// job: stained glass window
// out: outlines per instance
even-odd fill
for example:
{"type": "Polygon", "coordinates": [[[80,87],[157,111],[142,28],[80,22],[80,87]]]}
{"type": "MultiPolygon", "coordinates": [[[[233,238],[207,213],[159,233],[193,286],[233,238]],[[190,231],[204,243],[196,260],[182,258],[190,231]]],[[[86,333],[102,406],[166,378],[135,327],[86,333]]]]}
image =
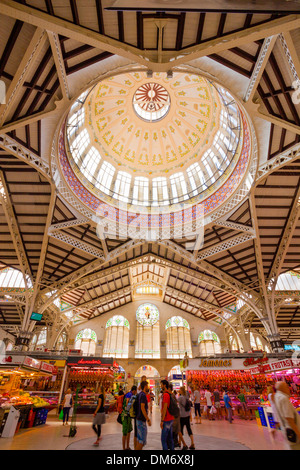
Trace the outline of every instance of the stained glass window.
{"type": "Polygon", "coordinates": [[[115,315],[107,321],[103,352],[103,357],[111,357],[128,358],[129,348],[129,331],[130,327],[129,322],[125,317],[119,315],[115,315]]]}
{"type": "Polygon", "coordinates": [[[80,331],[77,335],[75,341],[75,349],[79,349],[83,351],[83,355],[94,355],[96,350],[97,335],[96,334],[93,330],[87,328],[85,329],[80,331]]]}
{"type": "Polygon", "coordinates": [[[144,326],[151,326],[155,324],[159,319],[159,312],[158,308],[154,305],[149,303],[146,303],[139,306],[136,313],[136,317],[139,323],[144,326]]]}
{"type": "Polygon", "coordinates": [[[221,343],[220,342],[219,338],[217,334],[209,330],[205,330],[201,332],[200,333],[198,337],[198,343],[199,343],[203,341],[215,341],[219,343],[221,343]]]}
{"type": "Polygon", "coordinates": [[[167,358],[182,358],[187,352],[188,357],[192,357],[192,350],[190,332],[190,327],[188,322],[180,316],[173,316],[167,321],[165,326],[167,337],[167,343],[166,350],[167,358]]]}
{"type": "Polygon", "coordinates": [[[207,356],[221,353],[221,349],[220,342],[218,335],[214,332],[209,330],[205,330],[201,332],[200,333],[198,337],[198,342],[200,346],[200,356],[207,356]]]}
{"type": "Polygon", "coordinates": [[[136,314],[137,322],[137,332],[136,339],[135,358],[160,358],[160,342],[159,319],[159,311],[156,306],[150,303],[144,303],[138,307],[136,314]]]}

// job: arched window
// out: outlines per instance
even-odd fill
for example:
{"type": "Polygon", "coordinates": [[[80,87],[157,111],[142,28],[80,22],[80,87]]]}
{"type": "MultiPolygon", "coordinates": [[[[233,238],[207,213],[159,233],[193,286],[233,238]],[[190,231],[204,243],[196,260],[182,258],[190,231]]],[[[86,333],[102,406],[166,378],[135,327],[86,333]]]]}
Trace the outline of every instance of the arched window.
{"type": "Polygon", "coordinates": [[[80,331],[77,335],[75,341],[75,349],[79,349],[83,351],[83,355],[95,355],[97,339],[97,335],[96,334],[93,330],[87,328],[85,329],[80,331]]]}
{"type": "Polygon", "coordinates": [[[167,358],[181,358],[187,353],[188,357],[192,357],[192,352],[190,332],[190,328],[189,324],[186,320],[179,316],[173,316],[167,321],[165,326],[167,337],[167,358]]]}
{"type": "Polygon", "coordinates": [[[233,335],[230,335],[229,338],[229,342],[230,350],[233,351],[243,351],[243,347],[241,342],[239,338],[233,335]]]}
{"type": "Polygon", "coordinates": [[[109,319],[106,324],[105,340],[104,342],[103,357],[109,357],[128,358],[129,348],[129,332],[130,326],[128,320],[122,316],[116,315],[109,319]]]}
{"type": "Polygon", "coordinates": [[[135,355],[136,358],[160,358],[160,343],[159,320],[159,311],[156,306],[150,303],[145,303],[140,305],[136,311],[137,329],[135,355]]]}
{"type": "Polygon", "coordinates": [[[58,339],[56,345],[56,350],[61,351],[67,349],[67,335],[65,331],[64,330],[58,339]]]}
{"type": "Polygon", "coordinates": [[[221,349],[220,342],[219,338],[217,334],[209,330],[205,330],[199,333],[198,342],[200,346],[200,356],[207,356],[221,353],[221,349]]]}
{"type": "Polygon", "coordinates": [[[261,351],[265,350],[265,349],[262,343],[261,338],[257,335],[250,332],[250,341],[251,349],[261,351]]]}
{"type": "Polygon", "coordinates": [[[47,329],[46,327],[42,329],[38,335],[37,341],[36,344],[36,348],[34,349],[42,349],[46,346],[47,340],[47,329]]]}

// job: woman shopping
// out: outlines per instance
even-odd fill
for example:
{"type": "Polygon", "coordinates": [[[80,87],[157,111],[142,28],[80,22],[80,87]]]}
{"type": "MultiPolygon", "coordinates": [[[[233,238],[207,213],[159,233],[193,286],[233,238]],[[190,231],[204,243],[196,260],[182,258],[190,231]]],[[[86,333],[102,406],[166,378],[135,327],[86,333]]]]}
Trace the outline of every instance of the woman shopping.
{"type": "Polygon", "coordinates": [[[97,439],[93,445],[98,446],[101,438],[101,428],[102,424],[104,424],[106,420],[105,415],[104,405],[105,403],[105,392],[104,387],[101,387],[100,392],[100,394],[98,398],[98,402],[97,407],[94,413],[94,418],[92,427],[95,432],[97,436],[97,439]]]}
{"type": "Polygon", "coordinates": [[[69,387],[66,392],[62,405],[63,415],[63,425],[68,425],[70,410],[73,404],[73,399],[71,390],[69,387]]]}

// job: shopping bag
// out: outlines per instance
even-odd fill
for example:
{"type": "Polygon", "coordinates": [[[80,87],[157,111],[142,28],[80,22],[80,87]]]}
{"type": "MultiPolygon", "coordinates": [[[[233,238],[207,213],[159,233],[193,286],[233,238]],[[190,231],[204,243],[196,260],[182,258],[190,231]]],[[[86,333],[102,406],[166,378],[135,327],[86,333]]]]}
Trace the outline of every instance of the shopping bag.
{"type": "Polygon", "coordinates": [[[119,413],[117,418],[117,422],[120,424],[122,424],[122,413],[119,413]]]}
{"type": "Polygon", "coordinates": [[[217,412],[216,408],[214,407],[216,406],[212,406],[210,410],[210,414],[216,414],[217,412]]]}
{"type": "Polygon", "coordinates": [[[69,413],[69,417],[72,417],[73,413],[73,407],[71,407],[69,413]]]}
{"type": "Polygon", "coordinates": [[[61,410],[59,416],[59,420],[63,420],[63,410],[61,410]]]}

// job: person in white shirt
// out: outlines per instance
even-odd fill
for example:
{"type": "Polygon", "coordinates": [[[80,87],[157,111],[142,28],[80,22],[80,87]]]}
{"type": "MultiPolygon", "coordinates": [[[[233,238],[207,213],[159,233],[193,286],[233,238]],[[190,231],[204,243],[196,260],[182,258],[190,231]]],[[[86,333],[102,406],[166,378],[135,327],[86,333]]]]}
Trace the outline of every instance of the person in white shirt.
{"type": "Polygon", "coordinates": [[[290,450],[300,450],[300,417],[298,413],[290,401],[290,395],[291,395],[289,387],[286,382],[281,381],[276,383],[276,391],[274,401],[281,429],[284,435],[287,444],[290,450]],[[288,439],[288,436],[293,434],[294,439],[292,440],[288,439]]]}
{"type": "Polygon", "coordinates": [[[193,396],[194,410],[195,414],[196,424],[201,424],[201,418],[200,399],[200,391],[196,388],[194,391],[193,396]]]}
{"type": "Polygon", "coordinates": [[[205,391],[205,395],[207,410],[207,418],[210,420],[214,419],[210,413],[210,412],[212,405],[212,396],[211,391],[210,393],[208,386],[207,389],[205,391]]]}
{"type": "Polygon", "coordinates": [[[63,412],[63,425],[68,425],[69,414],[73,403],[73,399],[71,391],[71,389],[68,389],[65,396],[62,404],[63,412]]]}

